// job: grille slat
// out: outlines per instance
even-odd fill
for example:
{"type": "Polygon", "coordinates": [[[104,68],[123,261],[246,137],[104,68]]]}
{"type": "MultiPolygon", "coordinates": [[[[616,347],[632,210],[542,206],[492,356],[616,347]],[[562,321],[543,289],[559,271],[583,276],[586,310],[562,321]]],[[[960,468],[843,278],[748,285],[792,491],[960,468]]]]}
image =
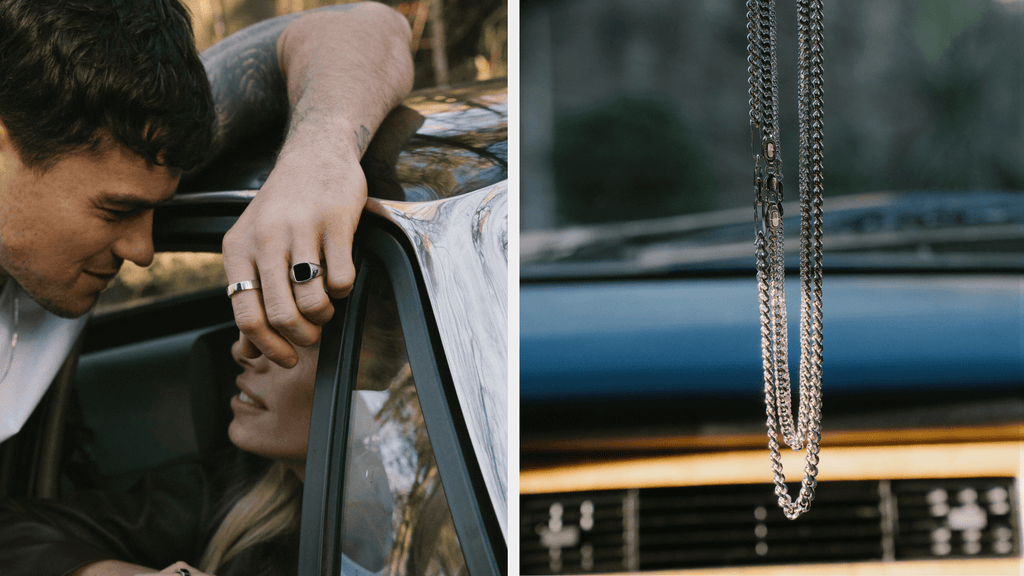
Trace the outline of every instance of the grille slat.
{"type": "Polygon", "coordinates": [[[1021,550],[1016,481],[1012,478],[820,482],[811,513],[795,521],[786,520],[777,506],[771,485],[731,485],[586,492],[521,496],[521,571],[525,574],[616,572],[714,566],[877,560],[1020,556],[1021,550]]]}

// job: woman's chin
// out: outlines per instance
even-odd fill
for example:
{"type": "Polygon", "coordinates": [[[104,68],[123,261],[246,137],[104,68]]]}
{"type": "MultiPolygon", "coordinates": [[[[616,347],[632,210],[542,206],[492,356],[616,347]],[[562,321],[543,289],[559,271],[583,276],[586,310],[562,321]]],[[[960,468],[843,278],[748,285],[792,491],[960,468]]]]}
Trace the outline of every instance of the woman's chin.
{"type": "Polygon", "coordinates": [[[231,442],[240,449],[254,454],[271,458],[275,457],[274,451],[267,441],[266,436],[246,425],[243,420],[236,417],[230,424],[228,430],[228,435],[231,442]]]}
{"type": "Polygon", "coordinates": [[[268,458],[290,461],[305,461],[306,451],[306,446],[281,446],[276,443],[274,438],[251,428],[241,419],[236,417],[230,424],[228,430],[229,439],[235,446],[244,451],[268,458]]]}
{"type": "Polygon", "coordinates": [[[258,446],[254,444],[250,431],[235,418],[231,422],[228,429],[228,435],[230,440],[234,445],[242,450],[249,452],[257,452],[258,446]]]}

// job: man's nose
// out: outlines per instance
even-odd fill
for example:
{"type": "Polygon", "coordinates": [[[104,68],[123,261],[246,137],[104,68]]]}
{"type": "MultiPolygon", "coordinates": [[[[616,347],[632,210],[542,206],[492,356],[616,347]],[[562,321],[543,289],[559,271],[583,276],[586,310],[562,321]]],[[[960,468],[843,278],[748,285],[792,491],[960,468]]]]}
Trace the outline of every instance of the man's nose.
{"type": "Polygon", "coordinates": [[[118,258],[131,261],[141,267],[147,267],[153,262],[154,250],[152,234],[153,210],[147,210],[129,223],[123,235],[113,244],[113,252],[118,258]]]}

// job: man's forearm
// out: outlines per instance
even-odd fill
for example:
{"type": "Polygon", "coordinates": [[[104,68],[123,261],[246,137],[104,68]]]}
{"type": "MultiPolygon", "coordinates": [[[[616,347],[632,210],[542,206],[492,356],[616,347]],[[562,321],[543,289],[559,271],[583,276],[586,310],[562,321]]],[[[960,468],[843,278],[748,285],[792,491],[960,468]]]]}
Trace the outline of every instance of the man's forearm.
{"type": "Polygon", "coordinates": [[[352,142],[356,145],[366,141],[386,114],[410,90],[413,73],[408,44],[410,32],[404,17],[383,5],[371,3],[332,6],[264,21],[232,35],[205,51],[201,57],[207,69],[217,110],[216,127],[210,161],[225,150],[271,129],[283,129],[287,122],[289,133],[303,142],[303,125],[310,119],[321,133],[338,124],[351,124],[352,142]]]}
{"type": "Polygon", "coordinates": [[[284,74],[291,113],[288,134],[282,156],[312,146],[334,150],[351,150],[360,158],[374,132],[387,114],[410,90],[413,79],[413,66],[409,49],[410,31],[406,18],[382,4],[366,3],[346,13],[320,12],[306,15],[288,26],[277,42],[280,67],[284,74]]]}
{"type": "MultiPolygon", "coordinates": [[[[262,298],[253,293],[238,293],[231,299],[236,321],[242,333],[242,354],[252,358],[262,353],[281,366],[292,367],[298,359],[293,345],[310,346],[320,337],[320,327],[335,313],[330,298],[343,298],[351,291],[355,276],[351,246],[367,196],[366,180],[359,162],[372,135],[388,113],[411,88],[413,74],[409,43],[411,34],[406,19],[383,4],[365,3],[341,12],[322,9],[293,18],[275,39],[272,66],[265,41],[245,59],[253,76],[274,90],[269,111],[241,121],[264,122],[267,116],[279,117],[282,109],[290,110],[287,135],[270,176],[237,222],[223,238],[224,267],[230,280],[260,279],[262,298]],[[324,277],[302,284],[289,282],[288,267],[303,262],[316,262],[326,269],[324,277]]],[[[265,28],[248,29],[257,38],[266,40],[280,28],[275,20],[265,28]]],[[[237,79],[227,82],[248,95],[252,91],[246,75],[232,74],[237,79]]],[[[235,118],[224,114],[229,133],[234,134],[235,118]]]]}

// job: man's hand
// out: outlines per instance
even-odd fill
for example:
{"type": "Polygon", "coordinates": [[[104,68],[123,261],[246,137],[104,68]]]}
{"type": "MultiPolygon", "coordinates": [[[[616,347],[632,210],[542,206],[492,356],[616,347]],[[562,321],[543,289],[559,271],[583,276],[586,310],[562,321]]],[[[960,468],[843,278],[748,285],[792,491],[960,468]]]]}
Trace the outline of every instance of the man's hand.
{"type": "Polygon", "coordinates": [[[157,573],[152,573],[138,574],[135,576],[158,576],[161,574],[187,574],[190,576],[216,576],[201,571],[191,566],[185,562],[179,561],[164,569],[157,573]]]}
{"type": "Polygon", "coordinates": [[[292,345],[309,346],[320,338],[320,326],[333,316],[334,308],[329,298],[343,298],[350,293],[355,277],[352,255],[352,239],[366,199],[366,180],[356,158],[350,154],[347,161],[335,154],[321,161],[315,156],[281,158],[263,188],[224,239],[224,265],[229,279],[259,279],[262,289],[239,292],[231,297],[237,325],[242,332],[243,354],[253,358],[262,353],[276,363],[290,368],[298,358],[292,345]],[[291,265],[310,261],[325,268],[324,275],[304,283],[292,283],[290,276],[291,265]]]}
{"type": "Polygon", "coordinates": [[[154,569],[121,561],[110,560],[93,563],[81,568],[72,573],[71,576],[158,576],[162,574],[177,574],[180,569],[193,576],[216,576],[202,571],[182,561],[177,562],[158,572],[153,572],[154,569]]]}
{"type": "MultiPolygon", "coordinates": [[[[280,365],[291,368],[298,358],[292,345],[308,346],[319,338],[320,326],[333,316],[334,309],[328,297],[343,298],[351,290],[355,272],[351,259],[353,236],[366,199],[366,181],[358,162],[378,125],[412,87],[412,67],[409,26],[404,17],[383,4],[369,3],[325,8],[289,21],[287,27],[276,38],[276,55],[287,93],[290,128],[275,167],[262,189],[223,241],[224,262],[229,282],[257,280],[262,289],[237,292],[231,297],[236,321],[242,333],[243,353],[253,358],[261,353],[280,365]],[[326,276],[299,285],[290,281],[290,266],[304,261],[322,265],[326,276]]],[[[268,88],[277,84],[266,63],[266,51],[245,49],[277,33],[278,27],[272,22],[243,32],[235,43],[205,54],[212,69],[235,70],[229,58],[249,54],[242,62],[260,73],[241,75],[245,82],[265,76],[268,88]],[[229,65],[215,66],[221,59],[229,65]]],[[[247,109],[221,115],[218,133],[226,143],[232,134],[241,134],[247,109]]],[[[232,75],[226,80],[212,73],[211,83],[221,111],[221,87],[237,85],[232,75]]]]}
{"type": "Polygon", "coordinates": [[[71,573],[70,576],[135,576],[142,573],[151,572],[153,569],[135,564],[114,560],[106,560],[93,563],[78,569],[71,573]]]}

